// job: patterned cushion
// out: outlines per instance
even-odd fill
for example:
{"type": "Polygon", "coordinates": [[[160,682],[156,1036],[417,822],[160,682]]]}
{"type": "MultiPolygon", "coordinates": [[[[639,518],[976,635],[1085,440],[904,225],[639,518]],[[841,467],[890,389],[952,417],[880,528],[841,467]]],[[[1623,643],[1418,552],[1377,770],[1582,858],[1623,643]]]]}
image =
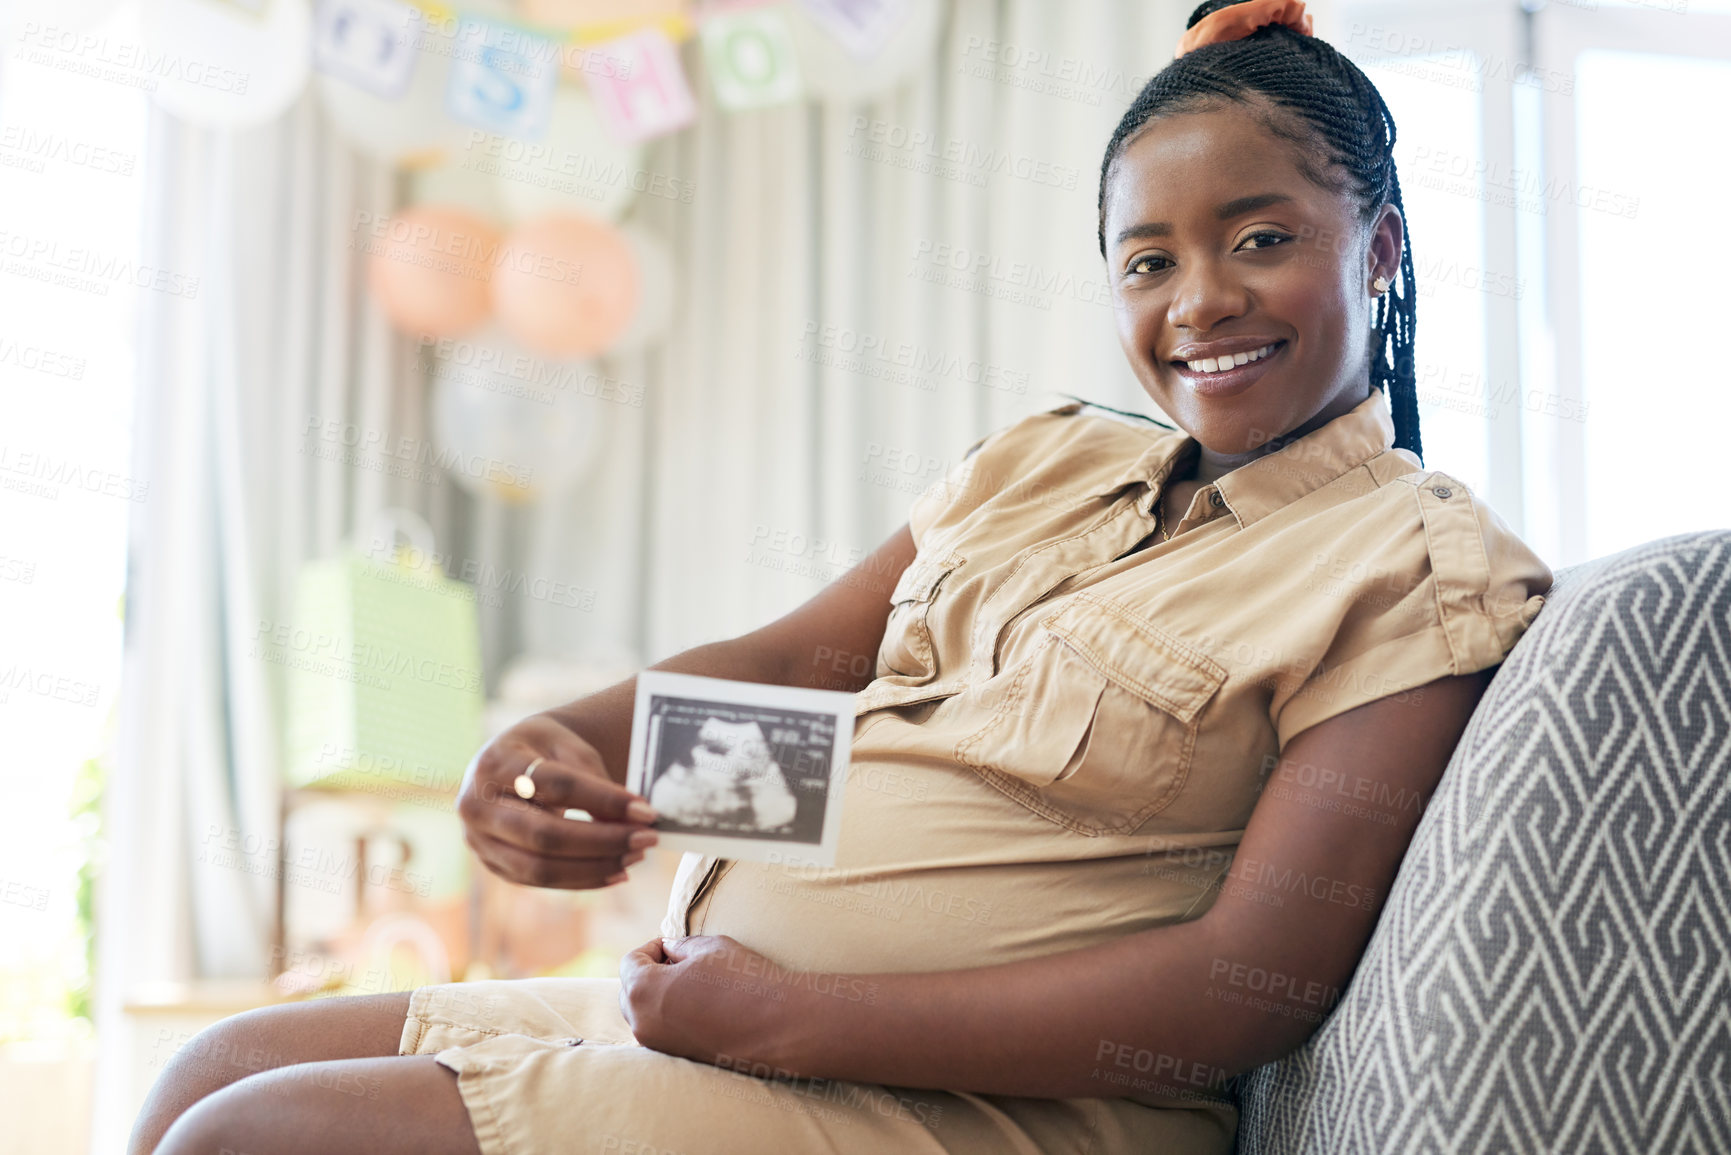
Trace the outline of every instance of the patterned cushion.
{"type": "Polygon", "coordinates": [[[1332,1155],[1375,1152],[1709,1153],[1731,1151],[1731,530],[1672,536],[1558,572],[1548,603],[1497,672],[1473,717],[1415,834],[1365,956],[1332,1015],[1302,1049],[1232,1081],[1242,1114],[1236,1150],[1246,1155],[1332,1155]]]}

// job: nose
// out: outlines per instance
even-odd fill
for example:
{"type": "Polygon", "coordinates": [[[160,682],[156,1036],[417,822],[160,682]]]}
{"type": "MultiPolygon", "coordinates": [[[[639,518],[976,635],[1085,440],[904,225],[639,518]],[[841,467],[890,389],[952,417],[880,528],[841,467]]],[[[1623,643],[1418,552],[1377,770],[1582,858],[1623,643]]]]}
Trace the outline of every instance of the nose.
{"type": "Polygon", "coordinates": [[[1246,313],[1249,308],[1249,293],[1222,262],[1195,259],[1179,269],[1173,283],[1173,291],[1168,310],[1168,323],[1174,328],[1203,333],[1211,331],[1222,322],[1246,313]]]}

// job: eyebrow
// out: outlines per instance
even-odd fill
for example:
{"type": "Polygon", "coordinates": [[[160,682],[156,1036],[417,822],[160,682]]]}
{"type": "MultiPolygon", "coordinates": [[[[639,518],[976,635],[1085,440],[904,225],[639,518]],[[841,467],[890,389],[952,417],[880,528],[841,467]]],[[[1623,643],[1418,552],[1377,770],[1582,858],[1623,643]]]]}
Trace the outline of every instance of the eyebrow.
{"type": "MultiPolygon", "coordinates": [[[[1223,203],[1216,208],[1215,213],[1217,220],[1224,221],[1274,204],[1295,201],[1287,194],[1270,192],[1242,197],[1223,203]]],[[[1169,235],[1174,231],[1171,222],[1147,222],[1128,227],[1118,234],[1114,244],[1121,244],[1127,240],[1169,235]]]]}

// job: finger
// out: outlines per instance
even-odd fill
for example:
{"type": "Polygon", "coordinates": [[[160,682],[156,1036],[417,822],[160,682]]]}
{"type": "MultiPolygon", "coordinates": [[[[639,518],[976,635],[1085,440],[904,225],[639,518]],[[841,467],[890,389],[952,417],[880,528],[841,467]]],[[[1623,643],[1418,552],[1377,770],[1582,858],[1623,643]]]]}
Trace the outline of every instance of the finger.
{"type": "Polygon", "coordinates": [[[664,948],[672,961],[679,961],[703,955],[724,951],[729,945],[738,946],[736,941],[725,935],[690,935],[664,940],[664,948]]]}
{"type": "MultiPolygon", "coordinates": [[[[628,806],[631,801],[642,802],[647,808],[647,800],[619,785],[611,776],[594,746],[556,720],[540,715],[521,723],[516,733],[517,743],[529,761],[538,756],[545,756],[549,762],[576,773],[578,780],[589,779],[606,787],[628,806]]],[[[536,772],[537,798],[541,797],[538,768],[536,772]]],[[[602,817],[618,817],[604,809],[602,817]]],[[[654,820],[652,815],[645,815],[642,820],[646,822],[654,820]]]]}
{"type": "Polygon", "coordinates": [[[639,826],[597,821],[575,821],[536,807],[502,801],[486,821],[479,824],[483,832],[497,839],[538,855],[572,859],[622,857],[658,844],[659,836],[654,830],[639,826]]]}
{"type": "Polygon", "coordinates": [[[620,971],[621,982],[628,987],[640,979],[645,970],[660,965],[662,960],[659,954],[659,942],[653,941],[625,953],[621,958],[620,971]]]}
{"type": "Polygon", "coordinates": [[[616,784],[581,764],[573,764],[538,753],[528,747],[518,751],[519,760],[505,759],[498,774],[500,798],[517,798],[515,786],[517,777],[538,757],[542,759],[531,779],[535,790],[529,804],[562,816],[565,809],[582,809],[596,821],[630,822],[645,826],[657,819],[655,812],[641,796],[616,784]]]}
{"type": "Polygon", "coordinates": [[[533,853],[493,837],[483,831],[471,829],[469,833],[470,845],[492,871],[510,881],[525,885],[546,888],[591,889],[609,885],[612,880],[624,874],[624,866],[618,857],[577,859],[550,857],[533,853]]]}

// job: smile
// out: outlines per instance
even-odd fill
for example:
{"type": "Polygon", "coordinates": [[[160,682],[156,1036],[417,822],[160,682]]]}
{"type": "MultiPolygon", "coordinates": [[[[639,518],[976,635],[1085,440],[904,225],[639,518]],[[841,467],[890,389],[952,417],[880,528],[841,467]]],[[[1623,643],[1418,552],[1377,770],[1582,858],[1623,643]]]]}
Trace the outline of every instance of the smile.
{"type": "Polygon", "coordinates": [[[1208,375],[1225,372],[1263,358],[1273,352],[1283,342],[1274,342],[1255,350],[1214,358],[1205,358],[1192,362],[1176,361],[1173,363],[1195,375],[1208,375]]]}
{"type": "Polygon", "coordinates": [[[1211,397],[1228,397],[1247,390],[1268,371],[1269,365],[1283,354],[1288,342],[1281,340],[1251,351],[1191,362],[1177,361],[1172,362],[1179,375],[1195,394],[1211,397]]]}

